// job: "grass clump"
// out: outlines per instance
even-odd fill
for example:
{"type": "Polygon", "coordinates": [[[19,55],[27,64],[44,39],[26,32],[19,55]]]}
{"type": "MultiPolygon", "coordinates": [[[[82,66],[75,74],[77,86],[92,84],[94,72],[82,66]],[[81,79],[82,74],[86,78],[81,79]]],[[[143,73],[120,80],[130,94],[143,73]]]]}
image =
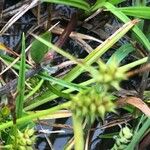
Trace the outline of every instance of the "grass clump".
{"type": "MultiPolygon", "coordinates": [[[[98,0],[94,3],[81,0],[41,0],[40,3],[35,1],[28,4],[24,10],[22,10],[24,3],[20,2],[18,4],[17,14],[12,15],[10,19],[1,29],[0,34],[3,35],[20,18],[30,9],[32,13],[37,20],[37,24],[30,29],[26,34],[22,33],[21,44],[17,43],[19,50],[16,52],[10,46],[0,42],[0,49],[2,50],[0,54],[1,62],[1,81],[0,94],[1,98],[0,113],[0,142],[1,140],[0,148],[10,149],[14,150],[33,149],[37,146],[36,126],[42,123],[46,125],[46,120],[71,117],[73,126],[72,130],[73,136],[71,136],[66,145],[64,144],[65,149],[72,149],[73,147],[77,150],[91,149],[90,144],[92,141],[92,137],[97,127],[101,129],[102,138],[113,139],[114,135],[117,135],[116,140],[110,145],[109,149],[115,150],[116,149],[133,149],[143,146],[141,141],[149,135],[150,123],[150,112],[146,95],[150,92],[147,85],[149,81],[149,46],[150,48],[149,36],[146,32],[150,28],[145,19],[150,19],[149,15],[149,3],[137,1],[128,7],[124,7],[127,2],[120,0],[112,1],[98,0]],[[68,7],[73,9],[73,14],[71,18],[60,19],[61,24],[56,23],[60,18],[53,18],[53,7],[57,8],[59,5],[64,8],[68,7]],[[86,50],[82,57],[77,52],[76,46],[73,51],[69,52],[69,38],[86,50]],[[109,131],[109,136],[105,136],[105,132],[111,126],[115,128],[119,124],[125,124],[117,134],[113,130],[109,131]],[[99,33],[99,29],[87,28],[91,25],[95,25],[95,22],[107,35],[105,39],[101,38],[99,33]],[[136,90],[130,87],[130,82],[138,77],[141,84],[136,82],[139,86],[136,90]],[[94,22],[99,12],[104,21],[94,22]],[[7,82],[11,80],[7,70],[10,70],[14,77],[13,81],[7,82]],[[103,26],[112,29],[111,34],[107,33],[103,26]],[[113,19],[117,28],[113,30],[114,26],[110,20],[113,19]],[[79,33],[84,28],[89,31],[85,33],[79,33]],[[139,66],[145,64],[147,64],[139,70],[139,66]],[[61,34],[58,38],[56,34],[61,34]],[[129,84],[127,89],[125,84],[129,84]],[[130,124],[130,129],[126,124],[130,124]],[[67,21],[68,25],[64,27],[67,21]],[[44,19],[47,17],[52,19],[44,19]],[[133,79],[129,78],[133,75],[133,79]],[[27,49],[25,45],[29,46],[27,49]],[[127,114],[128,117],[124,119],[127,114]]],[[[49,147],[52,149],[54,144],[45,136],[49,147]]],[[[8,16],[6,9],[2,17],[8,16]]],[[[147,142],[145,148],[150,143],[147,142]]],[[[50,132],[46,130],[47,134],[50,132]]]]}

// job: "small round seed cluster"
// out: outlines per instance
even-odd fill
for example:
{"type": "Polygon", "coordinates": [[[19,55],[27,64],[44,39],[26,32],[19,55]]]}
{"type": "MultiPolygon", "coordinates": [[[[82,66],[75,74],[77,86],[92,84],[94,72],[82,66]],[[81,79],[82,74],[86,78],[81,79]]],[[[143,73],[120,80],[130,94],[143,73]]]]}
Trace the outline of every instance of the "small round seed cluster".
{"type": "Polygon", "coordinates": [[[120,81],[123,81],[121,80],[126,79],[125,72],[125,70],[121,69],[118,68],[117,64],[113,63],[107,65],[100,61],[99,63],[98,61],[99,69],[99,75],[96,76],[96,78],[97,82],[101,83],[105,86],[109,86],[108,87],[112,86],[116,88],[117,89],[119,89],[119,85],[120,81]]]}
{"type": "Polygon", "coordinates": [[[17,133],[16,137],[12,136],[11,135],[12,141],[12,143],[13,147],[18,149],[19,150],[30,150],[34,149],[32,147],[35,142],[34,130],[33,128],[29,129],[28,126],[24,132],[21,132],[21,131],[17,129],[17,133]],[[17,141],[14,141],[15,140],[17,141]],[[13,145],[14,144],[16,145],[13,145]]]}
{"type": "Polygon", "coordinates": [[[0,122],[5,122],[9,120],[10,118],[10,108],[6,105],[5,105],[1,107],[0,110],[0,122]]]}
{"type": "Polygon", "coordinates": [[[126,149],[131,140],[133,136],[133,133],[131,129],[130,130],[128,126],[125,126],[124,129],[123,127],[119,133],[118,138],[117,136],[116,141],[114,145],[111,149],[112,150],[122,150],[126,149]]]}
{"type": "Polygon", "coordinates": [[[101,93],[96,91],[95,88],[91,88],[93,89],[87,90],[80,92],[72,98],[72,102],[73,102],[71,106],[71,110],[78,116],[76,117],[86,117],[92,121],[94,121],[95,117],[99,117],[104,118],[105,113],[108,112],[113,112],[115,107],[114,103],[110,100],[112,99],[111,96],[105,93],[101,92],[101,93]]]}

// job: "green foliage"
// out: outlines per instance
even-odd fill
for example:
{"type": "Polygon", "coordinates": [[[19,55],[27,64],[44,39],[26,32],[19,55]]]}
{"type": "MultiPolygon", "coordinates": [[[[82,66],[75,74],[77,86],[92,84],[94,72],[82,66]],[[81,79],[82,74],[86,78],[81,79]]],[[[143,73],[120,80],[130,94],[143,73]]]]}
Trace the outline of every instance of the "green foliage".
{"type": "Polygon", "coordinates": [[[22,39],[22,48],[21,59],[19,72],[19,76],[17,90],[16,106],[16,114],[17,118],[18,118],[22,117],[23,111],[24,96],[25,90],[25,37],[23,32],[22,39]]]}
{"type": "Polygon", "coordinates": [[[107,62],[107,64],[111,64],[114,60],[116,64],[119,64],[121,61],[125,59],[125,57],[126,57],[132,52],[136,49],[134,48],[133,47],[131,44],[128,43],[123,45],[114,52],[107,62]]]}
{"type": "MultiPolygon", "coordinates": [[[[125,23],[131,20],[122,12],[115,9],[117,8],[110,3],[106,2],[104,5],[104,7],[105,7],[113,14],[117,17],[119,17],[117,18],[125,23]]],[[[149,51],[150,43],[149,41],[142,31],[135,25],[133,29],[132,29],[136,36],[139,41],[142,42],[146,49],[147,50],[149,51]]]]}
{"type": "MultiPolygon", "coordinates": [[[[122,37],[134,26],[134,22],[130,21],[132,22],[129,22],[124,25],[109,38],[96,48],[85,58],[84,59],[82,63],[88,65],[90,65],[96,61],[106,52],[122,37]]],[[[36,100],[35,99],[35,103],[30,104],[30,106],[26,107],[26,110],[28,110],[36,108],[36,107],[41,105],[49,101],[55,97],[56,98],[57,96],[52,94],[51,91],[47,91],[40,97],[36,100]]],[[[69,82],[70,82],[80,75],[85,69],[85,67],[81,67],[81,65],[77,65],[79,66],[74,67],[70,72],[63,77],[63,80],[69,82]]],[[[42,42],[50,48],[73,61],[78,62],[74,57],[67,53],[63,51],[57,47],[43,39],[42,39],[39,37],[35,36],[38,40],[42,42]]],[[[48,77],[51,78],[53,77],[48,77]]],[[[127,66],[126,68],[128,68],[127,66]]],[[[144,61],[143,62],[144,64],[144,61]]]]}
{"type": "Polygon", "coordinates": [[[17,128],[17,133],[16,131],[15,136],[12,136],[11,134],[11,140],[9,146],[11,146],[10,150],[30,150],[34,149],[32,147],[35,142],[35,138],[36,138],[34,134],[34,130],[33,128],[29,128],[27,127],[24,132],[23,132],[18,129],[17,128]]]}
{"type": "Polygon", "coordinates": [[[116,8],[116,10],[120,11],[127,15],[127,16],[131,16],[139,18],[148,19],[150,19],[150,7],[144,6],[140,7],[142,6],[138,7],[138,6],[133,7],[134,6],[130,7],[126,7],[116,8]]]}
{"type": "MultiPolygon", "coordinates": [[[[17,62],[13,67],[19,70],[19,79],[17,88],[16,109],[17,120],[16,125],[21,125],[27,122],[27,124],[35,119],[52,114],[62,109],[70,109],[73,113],[73,124],[75,140],[75,149],[79,150],[84,148],[84,132],[82,123],[85,118],[89,121],[88,123],[92,124],[96,117],[101,117],[103,120],[106,112],[115,112],[115,106],[113,95],[110,91],[117,90],[119,89],[119,83],[126,78],[125,72],[134,67],[147,61],[146,57],[120,67],[119,68],[119,63],[132,52],[135,50],[132,45],[128,43],[117,49],[109,59],[106,64],[101,61],[98,61],[103,54],[104,54],[118,41],[119,41],[131,28],[136,35],[138,40],[149,50],[150,44],[148,39],[140,29],[135,25],[138,21],[130,21],[127,15],[146,19],[150,19],[149,7],[142,6],[118,8],[114,6],[123,1],[124,0],[103,0],[99,0],[91,7],[86,1],[82,0],[42,0],[45,2],[68,5],[82,9],[89,13],[95,11],[100,8],[105,8],[113,14],[120,20],[126,24],[123,26],[90,53],[82,62],[78,61],[75,57],[61,49],[50,43],[51,39],[51,35],[48,31],[39,36],[35,36],[36,40],[33,41],[31,49],[31,56],[34,62],[37,64],[41,63],[46,53],[51,49],[77,64],[70,72],[65,75],[62,79],[50,76],[45,73],[41,73],[36,76],[37,80],[32,87],[32,91],[27,93],[25,97],[25,69],[27,70],[32,67],[25,64],[25,39],[23,34],[22,43],[21,61],[17,62]],[[28,113],[28,110],[33,109],[49,101],[53,100],[58,97],[64,97],[70,101],[48,109],[35,112],[28,113]],[[38,91],[43,84],[45,80],[50,84],[48,90],[36,98],[31,102],[27,101],[27,106],[23,108],[24,100],[25,99],[29,98],[38,91]],[[79,84],[72,83],[72,81],[82,73],[87,71],[91,74],[91,79],[79,84]],[[78,91],[78,94],[69,94],[74,91],[78,91]],[[96,67],[91,65],[95,62],[98,62],[96,67]],[[23,109],[27,112],[26,116],[23,115],[23,109]],[[93,86],[94,82],[97,86],[93,86]],[[96,89],[98,85],[100,89],[96,89]]],[[[17,129],[15,134],[9,131],[7,132],[11,134],[11,142],[5,146],[14,149],[17,147],[19,149],[31,148],[35,141],[35,137],[32,129],[27,127],[22,130],[13,124],[12,117],[10,122],[10,109],[6,106],[0,110],[0,129],[2,132],[11,127],[17,129]]],[[[146,132],[146,131],[150,126],[149,118],[145,118],[142,124],[137,128],[136,132],[132,132],[127,126],[121,130],[116,141],[116,143],[112,149],[123,149],[125,148],[132,149],[140,142],[141,138],[146,132]]],[[[9,56],[0,55],[10,64],[14,59],[9,56]]],[[[1,139],[5,139],[1,135],[1,139]]]]}
{"type": "Polygon", "coordinates": [[[108,112],[113,112],[115,107],[115,106],[112,101],[112,97],[110,93],[107,93],[103,91],[97,91],[95,87],[92,87],[87,90],[81,91],[76,95],[74,96],[72,96],[72,102],[71,109],[76,116],[79,117],[83,118],[85,117],[92,124],[96,117],[99,117],[104,118],[105,114],[108,112]]]}
{"type": "Polygon", "coordinates": [[[139,122],[137,126],[137,128],[134,133],[134,135],[130,143],[130,145],[129,143],[126,149],[127,150],[131,150],[135,148],[136,145],[137,147],[137,143],[138,145],[140,141],[145,134],[146,133],[148,133],[150,128],[150,118],[146,116],[142,117],[144,116],[142,116],[140,121],[139,122]]]}
{"type": "MultiPolygon", "coordinates": [[[[42,61],[45,55],[48,51],[48,46],[47,46],[38,40],[35,39],[32,43],[31,50],[30,51],[31,57],[34,61],[34,62],[38,64],[39,63],[42,61]]],[[[51,36],[50,32],[46,32],[41,35],[40,36],[40,37],[49,42],[51,41],[51,36]]]]}
{"type": "Polygon", "coordinates": [[[118,137],[117,135],[116,141],[114,145],[111,149],[112,150],[124,150],[128,147],[127,146],[131,141],[133,135],[133,131],[127,126],[123,127],[120,131],[118,137]]]}
{"type": "Polygon", "coordinates": [[[60,4],[68,5],[79,8],[84,10],[89,11],[90,7],[88,3],[84,0],[41,0],[42,2],[46,2],[60,4]]]}

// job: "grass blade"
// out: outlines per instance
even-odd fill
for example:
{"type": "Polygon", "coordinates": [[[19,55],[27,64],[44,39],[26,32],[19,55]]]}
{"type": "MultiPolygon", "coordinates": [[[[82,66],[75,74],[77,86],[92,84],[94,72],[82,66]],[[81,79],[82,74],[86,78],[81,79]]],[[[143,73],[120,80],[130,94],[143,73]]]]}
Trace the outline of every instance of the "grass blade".
{"type": "Polygon", "coordinates": [[[68,1],[60,0],[42,0],[42,2],[46,2],[60,4],[67,5],[75,7],[88,11],[90,8],[89,4],[83,0],[66,0],[68,1]]]}
{"type": "Polygon", "coordinates": [[[111,56],[107,62],[107,64],[113,63],[111,62],[114,61],[114,59],[117,64],[119,64],[127,55],[128,57],[128,54],[132,52],[134,50],[135,50],[131,44],[127,43],[128,44],[123,45],[115,51],[113,55],[111,56]]]}
{"type": "Polygon", "coordinates": [[[140,141],[140,140],[143,136],[146,131],[150,128],[150,118],[148,117],[147,119],[137,133],[135,133],[133,138],[132,139],[130,143],[126,149],[127,150],[133,150],[140,141]]]}
{"type": "MultiPolygon", "coordinates": [[[[107,2],[104,4],[104,8],[105,7],[112,13],[116,16],[122,21],[125,23],[131,20],[122,12],[118,10],[115,9],[117,8],[110,3],[107,2]]],[[[145,46],[148,51],[150,51],[150,42],[149,41],[142,31],[136,26],[135,25],[133,29],[132,29],[136,35],[139,41],[145,46]]]]}
{"type": "Polygon", "coordinates": [[[18,118],[22,117],[23,111],[24,96],[25,88],[25,36],[23,32],[22,37],[22,47],[21,60],[19,74],[19,76],[17,88],[17,95],[18,93],[16,100],[16,112],[17,118],[18,118]]]}
{"type": "Polygon", "coordinates": [[[150,7],[143,6],[141,7],[126,7],[116,8],[116,10],[118,10],[129,16],[130,16],[146,19],[150,19],[150,7]]]}
{"type": "MultiPolygon", "coordinates": [[[[125,24],[119,29],[111,36],[105,41],[94,50],[84,59],[83,63],[89,65],[90,65],[99,59],[102,55],[103,54],[110,48],[111,48],[113,44],[114,44],[125,34],[137,23],[137,20],[133,20],[125,24]]],[[[29,106],[26,107],[26,110],[32,109],[45,103],[52,99],[57,97],[57,96],[53,94],[49,91],[47,91],[47,93],[43,96],[37,100],[37,101],[29,106]],[[40,99],[40,102],[39,100],[40,99]]],[[[84,71],[84,68],[83,68],[78,65],[69,72],[63,79],[66,81],[70,82],[74,80],[77,77],[84,71]]],[[[42,42],[43,42],[48,46],[54,50],[55,50],[55,47],[52,46],[54,45],[38,37],[38,39],[42,42]]]]}

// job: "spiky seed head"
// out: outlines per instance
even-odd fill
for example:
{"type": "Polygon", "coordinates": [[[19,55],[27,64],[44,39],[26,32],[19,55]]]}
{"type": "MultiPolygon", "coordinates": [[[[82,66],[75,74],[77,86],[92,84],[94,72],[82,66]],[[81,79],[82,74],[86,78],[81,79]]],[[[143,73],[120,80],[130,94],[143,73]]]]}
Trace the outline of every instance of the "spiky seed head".
{"type": "Polygon", "coordinates": [[[94,120],[92,119],[98,117],[104,118],[104,117],[107,112],[111,112],[114,111],[115,107],[115,105],[112,101],[112,96],[109,95],[112,95],[105,92],[98,92],[93,86],[93,88],[79,92],[77,95],[72,96],[72,106],[71,104],[70,108],[74,114],[75,113],[78,117],[82,117],[91,118],[90,120],[94,120]]]}

